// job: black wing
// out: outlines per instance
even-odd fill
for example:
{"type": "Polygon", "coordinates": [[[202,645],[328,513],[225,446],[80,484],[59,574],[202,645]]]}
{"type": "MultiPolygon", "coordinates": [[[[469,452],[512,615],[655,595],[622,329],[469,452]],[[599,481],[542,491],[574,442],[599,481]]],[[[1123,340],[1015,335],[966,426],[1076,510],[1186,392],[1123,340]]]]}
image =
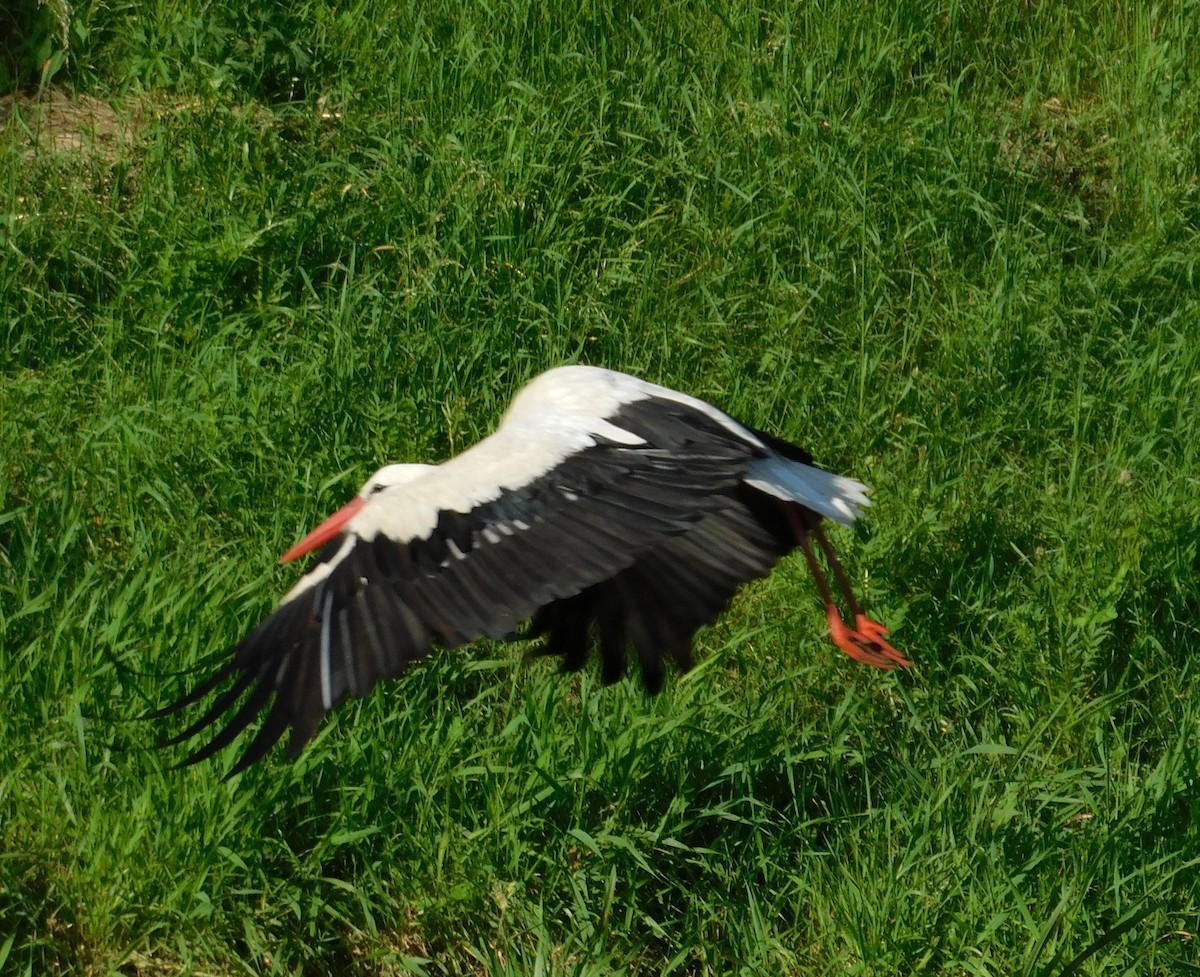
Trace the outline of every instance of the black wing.
{"type": "Polygon", "coordinates": [[[667,537],[642,554],[633,565],[575,595],[543,606],[533,617],[528,637],[546,636],[546,642],[535,653],[561,656],[564,671],[575,671],[585,666],[590,650],[599,644],[602,680],[608,685],[625,675],[629,645],[636,652],[646,689],[654,695],[662,688],[668,659],[685,672],[692,667],[692,644],[696,630],[716,620],[743,583],[768,575],[779,559],[796,547],[796,535],[782,514],[780,502],[744,486],[727,507],[702,517],[683,534],[667,537]]]}
{"type": "MultiPolygon", "coordinates": [[[[161,713],[172,713],[199,702],[229,682],[197,720],[168,742],[179,743],[218,723],[224,728],[183,762],[198,763],[230,743],[262,713],[265,719],[230,775],[257,761],[290,729],[288,756],[296,756],[314,733],[322,716],[348,696],[365,696],[380,679],[394,677],[437,644],[449,649],[480,637],[505,637],[540,608],[572,598],[609,579],[614,593],[652,584],[678,591],[690,587],[698,595],[693,608],[677,613],[664,634],[669,655],[684,656],[681,641],[718,612],[717,591],[731,586],[724,576],[705,584],[703,564],[743,528],[747,511],[737,498],[745,463],[764,450],[707,414],[673,401],[645,400],[624,407],[609,421],[646,439],[637,447],[605,441],[569,458],[542,477],[468,513],[444,511],[428,538],[399,541],[380,535],[372,540],[338,537],[320,555],[330,572],[313,572],[314,584],[283,604],[233,650],[232,660],[214,676],[161,713]],[[720,514],[702,533],[690,532],[699,521],[720,514]],[[677,536],[678,548],[657,548],[677,536]]],[[[650,646],[655,620],[631,600],[627,628],[639,650],[650,646]]],[[[766,541],[747,549],[738,581],[768,571],[766,541]]],[[[614,617],[610,612],[600,618],[602,631],[614,617]]]]}

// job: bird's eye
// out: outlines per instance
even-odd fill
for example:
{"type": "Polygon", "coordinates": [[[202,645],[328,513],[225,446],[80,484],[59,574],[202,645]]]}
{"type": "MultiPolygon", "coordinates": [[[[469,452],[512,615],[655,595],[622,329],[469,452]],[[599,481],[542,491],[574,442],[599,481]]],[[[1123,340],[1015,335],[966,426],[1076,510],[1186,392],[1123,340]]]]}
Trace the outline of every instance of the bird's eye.
{"type": "Polygon", "coordinates": [[[370,492],[371,495],[375,495],[384,490],[387,486],[381,483],[375,485],[371,487],[370,492]]]}

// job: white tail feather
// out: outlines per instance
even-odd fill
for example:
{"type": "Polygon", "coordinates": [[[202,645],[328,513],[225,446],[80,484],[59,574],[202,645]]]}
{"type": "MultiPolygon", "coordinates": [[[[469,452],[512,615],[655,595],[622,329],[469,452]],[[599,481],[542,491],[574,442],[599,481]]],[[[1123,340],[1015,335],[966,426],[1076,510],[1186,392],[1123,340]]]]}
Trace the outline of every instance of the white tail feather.
{"type": "Polygon", "coordinates": [[[850,527],[861,514],[861,510],[871,504],[868,487],[854,479],[841,476],[776,455],[761,459],[754,459],[747,466],[746,484],[781,499],[801,504],[823,516],[850,527]]]}

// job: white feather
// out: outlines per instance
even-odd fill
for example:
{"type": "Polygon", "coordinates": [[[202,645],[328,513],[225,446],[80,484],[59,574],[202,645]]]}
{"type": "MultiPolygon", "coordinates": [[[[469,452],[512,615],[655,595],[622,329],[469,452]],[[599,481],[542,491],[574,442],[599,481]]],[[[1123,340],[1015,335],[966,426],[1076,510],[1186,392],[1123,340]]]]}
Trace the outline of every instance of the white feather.
{"type": "Polygon", "coordinates": [[[346,526],[349,531],[369,541],[381,532],[394,539],[425,538],[435,528],[440,510],[466,512],[499,498],[505,491],[521,488],[558,466],[570,456],[594,446],[598,437],[626,445],[643,445],[644,439],[606,420],[624,404],[651,396],[657,388],[629,376],[598,368],[575,366],[554,369],[537,377],[518,393],[496,432],[460,454],[439,465],[409,470],[404,483],[390,484],[372,496],[359,514],[346,526]]]}
{"type": "Polygon", "coordinates": [[[866,486],[857,480],[833,474],[799,462],[787,460],[777,454],[763,459],[754,459],[747,466],[746,484],[784,500],[797,502],[848,527],[861,515],[861,510],[871,504],[866,486]]]}

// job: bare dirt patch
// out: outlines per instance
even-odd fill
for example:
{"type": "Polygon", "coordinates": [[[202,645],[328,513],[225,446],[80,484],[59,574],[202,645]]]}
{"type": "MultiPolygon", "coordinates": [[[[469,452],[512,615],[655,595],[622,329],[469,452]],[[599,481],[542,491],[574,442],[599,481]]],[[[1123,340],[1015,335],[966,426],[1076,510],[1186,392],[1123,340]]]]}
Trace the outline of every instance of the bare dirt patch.
{"type": "Polygon", "coordinates": [[[119,110],[108,103],[85,95],[72,95],[56,89],[49,89],[37,95],[13,95],[0,97],[0,130],[15,137],[24,148],[27,160],[49,154],[69,154],[88,157],[110,164],[114,163],[131,147],[140,122],[140,111],[127,105],[119,110]]]}
{"type": "Polygon", "coordinates": [[[998,154],[999,163],[1012,174],[1035,180],[1060,191],[1081,196],[1088,212],[1102,209],[1112,192],[1111,148],[1107,133],[1097,130],[1080,108],[1070,106],[1053,96],[1023,113],[1019,104],[1012,106],[1019,119],[1008,124],[1001,136],[998,154]]]}

